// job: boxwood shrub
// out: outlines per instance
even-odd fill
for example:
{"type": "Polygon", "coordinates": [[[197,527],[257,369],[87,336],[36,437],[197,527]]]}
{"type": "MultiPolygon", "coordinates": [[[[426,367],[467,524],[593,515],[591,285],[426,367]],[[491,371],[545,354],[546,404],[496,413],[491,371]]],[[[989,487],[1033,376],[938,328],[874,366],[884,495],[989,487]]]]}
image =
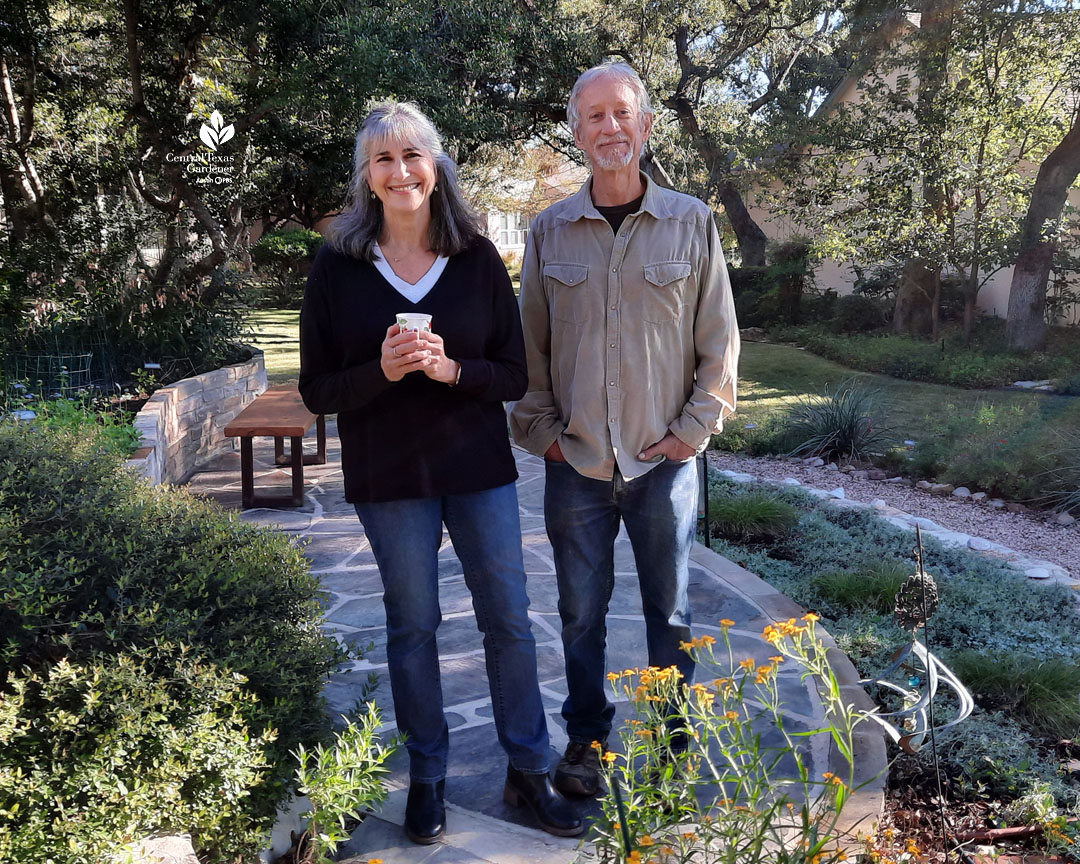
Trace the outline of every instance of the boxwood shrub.
{"type": "Polygon", "coordinates": [[[174,488],[152,488],[136,480],[94,436],[0,422],[0,779],[0,835],[33,845],[14,848],[10,860],[99,861],[81,850],[83,843],[166,828],[192,832],[204,861],[230,861],[250,848],[253,836],[271,825],[277,804],[286,798],[294,766],[289,751],[322,737],[326,723],[321,694],[324,679],[343,659],[341,648],[320,630],[322,594],[299,549],[284,536],[243,523],[214,504],[174,488]],[[175,787],[175,805],[166,807],[158,795],[114,794],[123,786],[132,791],[132,765],[140,782],[153,785],[156,770],[175,787]],[[52,749],[61,726],[72,740],[59,759],[52,749]],[[32,785],[10,779],[31,766],[38,776],[32,785]],[[22,833],[28,822],[55,827],[50,831],[22,833]],[[79,789],[78,808],[57,790],[79,789]],[[123,711],[121,691],[141,710],[123,711]],[[221,739],[206,754],[207,735],[221,739]],[[55,683],[58,668],[69,681],[55,683]]]}

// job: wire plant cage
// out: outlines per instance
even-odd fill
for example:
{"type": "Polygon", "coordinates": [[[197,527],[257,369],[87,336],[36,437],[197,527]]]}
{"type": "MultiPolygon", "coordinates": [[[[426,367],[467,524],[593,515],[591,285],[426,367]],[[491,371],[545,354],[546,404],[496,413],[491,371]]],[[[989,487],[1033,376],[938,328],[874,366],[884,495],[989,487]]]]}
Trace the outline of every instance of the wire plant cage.
{"type": "Polygon", "coordinates": [[[44,395],[58,394],[65,397],[81,390],[88,390],[93,382],[92,370],[93,352],[81,353],[31,354],[17,353],[10,357],[10,381],[23,383],[34,392],[44,395]]]}
{"type": "Polygon", "coordinates": [[[56,330],[12,339],[0,349],[7,399],[33,394],[46,398],[71,397],[79,394],[110,393],[117,382],[118,357],[102,327],[91,327],[75,333],[56,330]]]}

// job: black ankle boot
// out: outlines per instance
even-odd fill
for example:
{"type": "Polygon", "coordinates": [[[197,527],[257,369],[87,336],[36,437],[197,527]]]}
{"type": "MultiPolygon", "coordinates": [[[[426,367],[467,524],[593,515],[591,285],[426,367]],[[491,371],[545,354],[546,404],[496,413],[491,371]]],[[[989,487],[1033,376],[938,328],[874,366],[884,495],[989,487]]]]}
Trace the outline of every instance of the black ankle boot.
{"type": "Polygon", "coordinates": [[[556,836],[576,836],[584,832],[584,823],[574,808],[553,785],[548,774],[531,774],[520,772],[509,765],[504,792],[504,801],[512,806],[519,807],[526,805],[531,809],[543,830],[556,836]]]}
{"type": "Polygon", "coordinates": [[[411,781],[409,789],[405,813],[405,832],[409,839],[418,844],[425,845],[436,843],[444,836],[446,827],[444,797],[445,780],[441,780],[434,783],[411,781]]]}

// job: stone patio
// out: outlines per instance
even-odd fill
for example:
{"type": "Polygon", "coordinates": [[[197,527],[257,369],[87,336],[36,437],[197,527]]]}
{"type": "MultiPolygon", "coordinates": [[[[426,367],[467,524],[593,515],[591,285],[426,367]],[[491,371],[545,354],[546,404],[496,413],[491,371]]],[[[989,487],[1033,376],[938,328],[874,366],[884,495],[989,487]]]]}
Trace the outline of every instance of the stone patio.
{"type": "MultiPolygon", "coordinates": [[[[449,772],[447,777],[448,831],[444,842],[424,848],[407,842],[401,829],[408,778],[404,751],[394,756],[390,799],[378,813],[363,822],[344,851],[348,854],[390,862],[438,862],[442,864],[542,864],[593,860],[586,842],[552,837],[532,827],[532,816],[502,803],[506,759],[496,740],[479,633],[459,563],[445,535],[440,556],[440,587],[443,615],[439,639],[444,700],[451,732],[449,772]]],[[[359,702],[373,697],[382,710],[387,731],[394,729],[392,700],[386,668],[385,625],[380,579],[371,550],[352,507],[344,501],[336,423],[327,423],[328,463],[305,468],[306,506],[292,510],[254,509],[241,514],[244,520],[277,528],[296,538],[330,594],[325,627],[365,654],[332,678],[325,690],[333,716],[348,712],[359,702]]],[[[553,562],[543,523],[543,461],[515,450],[520,476],[518,484],[524,550],[541,688],[548,714],[553,767],[567,742],[559,711],[566,694],[553,562]]],[[[711,633],[720,639],[719,618],[734,619],[731,637],[736,656],[764,661],[775,651],[760,637],[764,625],[804,614],[800,607],[745,570],[698,544],[692,556],[690,589],[696,635],[711,633]]],[[[616,547],[616,583],[609,615],[609,670],[647,665],[642,612],[629,540],[621,532],[616,547]]],[[[857,744],[859,779],[868,781],[845,807],[845,823],[868,829],[880,810],[886,762],[882,735],[864,725],[857,744]]],[[[824,712],[812,683],[802,681],[796,669],[779,674],[787,728],[794,731],[821,727],[824,712]]],[[[239,453],[229,453],[202,467],[190,480],[189,487],[232,508],[240,509],[239,453]]],[[[272,439],[255,440],[255,488],[289,485],[289,471],[274,466],[272,439]]],[[[810,776],[847,771],[826,735],[812,738],[810,776]]],[[[848,659],[834,650],[834,666],[847,700],[866,710],[871,706],[848,659]]],[[[586,815],[600,812],[596,801],[583,805],[586,815]]],[[[629,713],[622,703],[615,722],[629,713]]],[[[776,731],[762,728],[766,739],[776,731]]]]}

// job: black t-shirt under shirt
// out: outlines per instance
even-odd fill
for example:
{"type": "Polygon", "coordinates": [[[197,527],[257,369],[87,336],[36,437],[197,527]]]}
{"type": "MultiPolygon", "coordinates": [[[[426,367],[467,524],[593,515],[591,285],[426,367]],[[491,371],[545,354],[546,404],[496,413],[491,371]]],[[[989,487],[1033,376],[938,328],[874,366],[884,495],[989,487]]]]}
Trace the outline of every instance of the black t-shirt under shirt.
{"type": "Polygon", "coordinates": [[[644,192],[642,195],[630,202],[625,204],[613,206],[602,206],[596,205],[597,210],[611,225],[614,233],[617,233],[626,216],[636,212],[640,207],[644,198],[644,192]]]}

